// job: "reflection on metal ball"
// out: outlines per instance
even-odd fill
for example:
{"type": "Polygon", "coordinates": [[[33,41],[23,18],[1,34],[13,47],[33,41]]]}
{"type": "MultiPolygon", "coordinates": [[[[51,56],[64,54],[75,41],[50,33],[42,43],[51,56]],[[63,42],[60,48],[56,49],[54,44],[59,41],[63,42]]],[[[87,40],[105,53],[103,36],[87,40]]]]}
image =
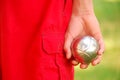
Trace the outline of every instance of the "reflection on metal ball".
{"type": "Polygon", "coordinates": [[[81,38],[76,38],[73,42],[71,48],[72,46],[72,51],[73,55],[77,61],[78,60],[80,63],[84,63],[89,64],[92,60],[96,58],[97,54],[98,49],[99,51],[99,47],[98,43],[93,37],[89,36],[85,36],[81,38]]]}

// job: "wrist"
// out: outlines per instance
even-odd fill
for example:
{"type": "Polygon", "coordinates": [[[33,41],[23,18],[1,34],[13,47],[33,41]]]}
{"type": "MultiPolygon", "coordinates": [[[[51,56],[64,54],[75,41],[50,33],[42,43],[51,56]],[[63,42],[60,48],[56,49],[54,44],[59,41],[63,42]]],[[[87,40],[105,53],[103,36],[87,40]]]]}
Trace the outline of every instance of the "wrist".
{"type": "Polygon", "coordinates": [[[79,15],[88,15],[91,14],[89,15],[94,14],[93,6],[92,1],[93,0],[73,0],[73,5],[72,12],[73,14],[78,16],[79,15]]]}

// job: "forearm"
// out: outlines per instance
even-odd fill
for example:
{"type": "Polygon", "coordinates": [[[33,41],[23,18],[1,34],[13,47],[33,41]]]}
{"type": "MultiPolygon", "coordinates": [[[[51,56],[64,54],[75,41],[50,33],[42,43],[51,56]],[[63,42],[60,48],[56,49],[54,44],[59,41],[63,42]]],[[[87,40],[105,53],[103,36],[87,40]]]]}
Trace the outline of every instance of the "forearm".
{"type": "Polygon", "coordinates": [[[78,15],[87,14],[91,13],[89,14],[94,13],[93,6],[93,1],[91,0],[73,0],[73,14],[78,15]]]}

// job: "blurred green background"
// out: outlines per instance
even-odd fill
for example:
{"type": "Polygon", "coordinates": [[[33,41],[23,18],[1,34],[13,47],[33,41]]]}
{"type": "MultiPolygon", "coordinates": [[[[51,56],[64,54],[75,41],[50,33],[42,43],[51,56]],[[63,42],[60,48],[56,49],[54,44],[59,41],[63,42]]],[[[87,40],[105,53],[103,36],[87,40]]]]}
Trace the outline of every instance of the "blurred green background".
{"type": "Polygon", "coordinates": [[[94,7],[95,13],[100,23],[101,29],[104,39],[106,47],[105,54],[104,52],[103,58],[100,64],[94,67],[90,65],[87,69],[83,70],[78,67],[80,66],[76,66],[75,69],[75,80],[120,80],[120,0],[93,0],[94,4],[94,7]]]}

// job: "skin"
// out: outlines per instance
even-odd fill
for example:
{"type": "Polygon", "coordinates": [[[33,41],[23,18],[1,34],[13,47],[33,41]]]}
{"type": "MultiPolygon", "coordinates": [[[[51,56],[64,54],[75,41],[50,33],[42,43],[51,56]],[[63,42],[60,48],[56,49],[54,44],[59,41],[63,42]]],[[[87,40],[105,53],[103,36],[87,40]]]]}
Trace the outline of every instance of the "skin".
{"type": "MultiPolygon", "coordinates": [[[[73,0],[73,4],[72,13],[68,28],[66,32],[65,37],[64,49],[66,53],[66,57],[67,59],[71,59],[72,57],[72,61],[71,61],[73,65],[75,65],[79,64],[79,62],[74,59],[73,60],[71,49],[71,44],[74,39],[79,36],[81,37],[84,36],[89,35],[95,38],[98,42],[100,46],[100,48],[98,52],[97,58],[92,61],[91,63],[94,67],[95,66],[100,63],[101,59],[102,59],[102,55],[104,51],[104,47],[105,49],[103,38],[100,30],[99,23],[94,13],[93,7],[92,0],[73,0]]],[[[80,63],[80,68],[82,69],[86,69],[88,66],[88,64],[82,64],[80,63]]]]}

